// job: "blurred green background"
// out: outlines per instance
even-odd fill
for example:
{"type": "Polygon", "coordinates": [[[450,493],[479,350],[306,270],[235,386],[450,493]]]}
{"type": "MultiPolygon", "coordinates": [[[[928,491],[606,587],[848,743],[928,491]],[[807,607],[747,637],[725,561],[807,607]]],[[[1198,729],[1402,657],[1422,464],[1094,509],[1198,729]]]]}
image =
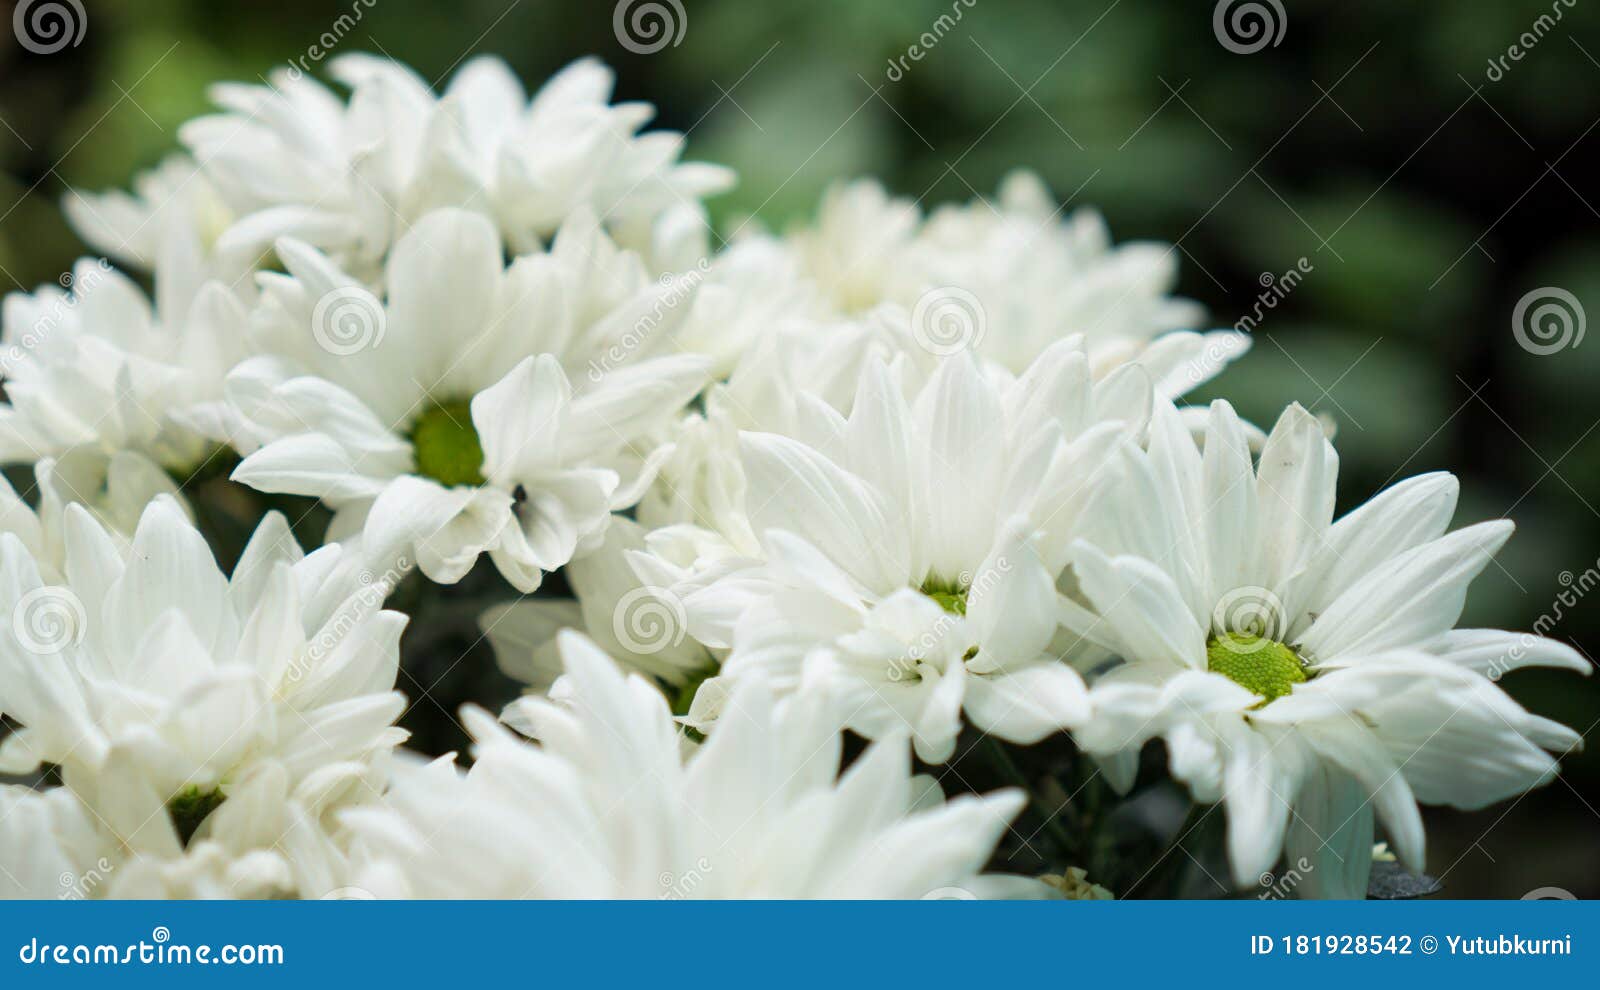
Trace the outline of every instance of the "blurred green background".
{"type": "MultiPolygon", "coordinates": [[[[735,165],[742,183],[712,206],[725,228],[751,213],[773,226],[807,214],[830,179],[872,174],[927,206],[989,192],[1011,167],[1037,169],[1063,198],[1103,209],[1116,236],[1177,242],[1184,294],[1205,302],[1220,327],[1251,313],[1265,280],[1300,264],[1311,273],[1259,323],[1254,352],[1210,388],[1265,424],[1293,399],[1339,422],[1342,506],[1353,505],[1400,476],[1448,468],[1466,481],[1460,522],[1512,515],[1520,533],[1475,587],[1464,624],[1524,629],[1549,613],[1555,634],[1585,650],[1600,643],[1600,611],[1584,600],[1555,612],[1563,580],[1600,566],[1600,340],[1534,355],[1513,335],[1513,311],[1528,292],[1556,286],[1600,319],[1600,14],[1586,3],[1286,2],[1280,41],[1244,55],[1219,44],[1210,3],[1172,0],[954,0],[686,0],[681,43],[641,55],[618,44],[610,3],[531,0],[221,3],[204,0],[84,0],[89,24],[81,45],[46,57],[0,43],[0,282],[8,292],[55,280],[82,250],[56,205],[66,186],[116,187],[175,147],[178,123],[207,109],[204,86],[218,79],[250,80],[305,53],[340,15],[360,7],[361,19],[336,50],[388,54],[438,81],[471,53],[504,56],[531,86],[579,54],[597,53],[619,70],[619,97],[655,102],[659,125],[689,131],[691,156],[735,165]],[[889,66],[948,14],[922,58],[889,66]]],[[[1569,759],[1563,779],[1519,801],[1471,814],[1431,809],[1429,866],[1452,896],[1518,896],[1545,885],[1600,897],[1600,754],[1569,759]]],[[[1518,672],[1506,684],[1524,702],[1587,733],[1600,717],[1600,684],[1564,673],[1518,672]]]]}

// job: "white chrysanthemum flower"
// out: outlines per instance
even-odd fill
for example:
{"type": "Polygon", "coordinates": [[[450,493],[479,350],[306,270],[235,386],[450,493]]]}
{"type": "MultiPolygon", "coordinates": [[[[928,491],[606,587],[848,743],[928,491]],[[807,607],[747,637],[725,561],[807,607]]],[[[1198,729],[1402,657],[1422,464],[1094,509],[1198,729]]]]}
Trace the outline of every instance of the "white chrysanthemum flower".
{"type": "Polygon", "coordinates": [[[12,533],[35,562],[46,583],[63,584],[66,555],[65,509],[69,504],[83,506],[119,546],[126,547],[146,506],[160,494],[182,501],[172,480],[165,472],[137,454],[125,452],[106,457],[97,451],[77,448],[58,459],[48,458],[35,465],[34,471],[38,494],[38,509],[29,506],[4,478],[0,476],[0,533],[12,533]]]}
{"type": "Polygon", "coordinates": [[[705,227],[698,199],[731,187],[732,173],[718,166],[679,162],[684,137],[672,132],[637,133],[654,114],[648,103],[610,103],[614,74],[596,59],[579,59],[551,79],[530,99],[504,62],[478,57],[463,65],[440,97],[413,71],[384,58],[348,54],[330,61],[329,74],[352,90],[347,102],[313,79],[292,70],[274,72],[269,85],[226,84],[213,87],[212,97],[224,112],[190,121],[181,130],[182,139],[238,221],[218,241],[219,250],[259,253],[287,235],[317,246],[362,278],[375,277],[385,253],[429,210],[446,207],[472,208],[489,217],[517,252],[534,250],[579,209],[595,212],[615,234],[640,251],[660,249],[682,261],[682,249],[660,245],[684,235],[703,249],[705,227]]]}
{"type": "Polygon", "coordinates": [[[809,342],[817,349],[837,347],[837,331],[818,323],[828,318],[830,310],[801,273],[795,255],[771,236],[738,237],[711,258],[681,267],[700,284],[678,335],[685,348],[711,356],[717,377],[738,376],[738,372],[750,359],[750,352],[779,337],[792,337],[809,342]]]}
{"type": "Polygon", "coordinates": [[[531,592],[548,572],[600,543],[611,513],[636,503],[666,452],[655,436],[703,386],[709,364],[701,357],[674,353],[672,334],[693,290],[675,279],[651,280],[635,254],[619,251],[589,218],[578,217],[563,228],[550,252],[520,256],[507,268],[495,230],[478,214],[442,209],[424,217],[397,245],[387,262],[388,299],[382,303],[319,252],[298,241],[281,241],[278,249],[291,275],[260,275],[265,297],[255,327],[264,357],[243,363],[228,379],[228,395],[242,416],[271,440],[238,467],[233,478],[264,491],[314,496],[338,510],[335,533],[360,530],[372,554],[406,556],[436,582],[457,582],[485,552],[516,588],[531,592]]]}
{"type": "Polygon", "coordinates": [[[800,260],[801,268],[838,313],[860,313],[920,291],[919,277],[904,267],[922,225],[921,211],[912,200],[892,197],[880,183],[871,179],[831,185],[825,192],[813,226],[796,228],[785,238],[800,260]]]}
{"type": "Polygon", "coordinates": [[[132,194],[118,190],[100,194],[71,190],[63,200],[63,209],[74,230],[95,250],[120,263],[146,272],[186,270],[232,286],[263,260],[260,250],[219,250],[217,243],[235,218],[193,160],[182,154],[173,154],[156,167],[135,176],[132,194]]]}
{"type": "Polygon", "coordinates": [[[181,859],[185,846],[208,841],[238,857],[265,850],[278,857],[301,889],[325,888],[336,874],[331,815],[336,808],[375,796],[384,771],[379,761],[405,734],[392,726],[405,700],[393,690],[404,615],[380,610],[387,586],[357,572],[354,553],[333,545],[303,557],[280,514],[266,516],[246,548],[231,580],[219,570],[203,539],[172,500],[162,496],[146,509],[127,552],[78,504],[65,509],[65,584],[48,584],[20,538],[0,533],[0,712],[20,726],[0,743],[0,772],[26,775],[46,763],[58,766],[66,785],[120,849],[163,862],[181,859]]]}
{"type": "Polygon", "coordinates": [[[834,725],[810,704],[777,705],[759,682],[743,686],[710,740],[685,756],[664,696],[639,676],[625,677],[593,644],[574,634],[563,634],[569,701],[525,698],[507,710],[507,720],[539,740],[537,747],[505,731],[487,713],[469,707],[462,714],[475,739],[473,768],[463,774],[442,760],[422,772],[397,776],[384,808],[358,809],[345,815],[371,861],[356,883],[380,895],[435,898],[916,898],[957,887],[986,894],[997,879],[977,876],[1024,799],[1011,791],[944,802],[912,778],[904,735],[878,742],[840,778],[841,741],[834,725]]]}
{"type": "Polygon", "coordinates": [[[281,899],[299,894],[309,898],[320,897],[337,887],[298,884],[284,857],[273,850],[262,848],[238,853],[212,840],[196,841],[179,856],[164,859],[146,854],[131,855],[114,869],[103,892],[97,892],[103,899],[144,900],[254,900],[281,899]]]}
{"type": "MultiPolygon", "coordinates": [[[[818,447],[828,444],[831,414],[819,416],[811,410],[817,399],[843,417],[850,414],[864,370],[873,362],[897,363],[897,376],[909,391],[921,390],[946,359],[915,345],[905,310],[886,304],[859,318],[820,320],[808,314],[776,324],[768,334],[752,341],[728,379],[708,387],[699,408],[676,423],[670,434],[674,449],[638,507],[638,519],[652,530],[651,541],[665,536],[663,529],[687,525],[703,531],[694,537],[702,560],[738,555],[757,556],[761,550],[744,511],[746,482],[737,439],[742,430],[787,436],[818,447]]],[[[1068,350],[1086,349],[1080,334],[1056,342],[1068,350]]],[[[984,372],[1005,380],[1010,373],[991,365],[984,372]]]]}
{"type": "Polygon", "coordinates": [[[481,628],[493,647],[498,665],[507,675],[545,693],[563,671],[556,634],[567,628],[584,633],[625,668],[657,678],[674,688],[690,687],[716,666],[708,650],[687,634],[687,617],[680,602],[668,589],[641,585],[625,555],[646,549],[646,531],[632,520],[617,518],[609,524],[604,542],[596,550],[573,560],[563,571],[576,599],[525,598],[489,608],[480,619],[481,628]]]}
{"type": "Polygon", "coordinates": [[[1272,867],[1282,851],[1315,864],[1302,894],[1364,897],[1373,847],[1374,811],[1404,864],[1422,869],[1424,841],[1418,801],[1475,809],[1545,783],[1558,769],[1553,756],[1580,743],[1577,733],[1522,709],[1493,682],[1503,671],[1529,664],[1589,669],[1582,656],[1557,641],[1500,631],[1456,629],[1468,586],[1513,530],[1504,519],[1447,533],[1458,485],[1450,474],[1425,475],[1397,484],[1334,523],[1337,458],[1317,419],[1296,405],[1284,412],[1253,467],[1243,426],[1225,402],[1212,406],[1202,453],[1170,404],[1158,404],[1146,452],[1130,446],[1085,515],[1085,540],[1074,545],[1074,566],[1087,609],[1068,609],[1070,627],[1124,660],[1092,686],[1093,718],[1075,734],[1080,746],[1105,758],[1116,782],[1130,784],[1138,746],[1154,737],[1166,739],[1172,772],[1200,802],[1224,802],[1228,816],[1230,861],[1241,886],[1272,867]]]}
{"type": "Polygon", "coordinates": [[[19,785],[0,786],[0,899],[76,899],[92,895],[121,858],[121,853],[74,794],[65,788],[52,788],[41,791],[19,785]]]}
{"type": "Polygon", "coordinates": [[[908,311],[915,346],[938,355],[968,349],[1019,374],[1049,346],[1069,334],[1084,334],[1097,376],[1136,358],[1148,367],[1159,393],[1181,395],[1215,374],[1248,347],[1248,336],[1231,332],[1189,333],[1205,318],[1198,304],[1169,295],[1176,284],[1176,261],[1172,247],[1139,241],[1114,247],[1102,216],[1082,208],[1063,220],[1054,198],[1037,175],[1015,172],[1002,183],[997,199],[940,207],[924,220],[914,202],[889,196],[879,183],[864,180],[832,187],[825,196],[815,225],[792,233],[786,240],[799,260],[799,270],[837,313],[863,313],[888,302],[908,311]]]}
{"type": "Polygon", "coordinates": [[[809,407],[818,400],[840,415],[849,414],[864,369],[873,361],[898,362],[906,387],[920,387],[939,365],[939,359],[911,346],[904,313],[891,308],[880,309],[864,320],[816,322],[805,318],[773,325],[771,332],[753,341],[726,382],[715,382],[705,394],[700,410],[687,414],[670,430],[673,450],[639,506],[638,519],[653,529],[684,523],[720,534],[733,548],[750,556],[760,551],[744,512],[745,481],[738,448],[739,431],[762,431],[820,444],[826,442],[828,417],[817,417],[809,407]]]}
{"type": "Polygon", "coordinates": [[[65,900],[131,899],[256,899],[289,897],[296,892],[294,876],[283,854],[265,848],[237,854],[212,840],[197,840],[183,852],[165,857],[123,847],[97,817],[68,787],[56,787],[38,791],[19,786],[0,787],[0,899],[65,900]]]}
{"type": "Polygon", "coordinates": [[[1032,743],[1083,718],[1088,711],[1081,678],[1049,648],[1057,630],[1056,577],[1064,569],[1076,513],[1098,468],[1123,434],[1137,433],[1149,411],[1150,384],[1142,370],[1130,366],[1096,385],[1079,342],[1069,340],[1048,351],[1018,380],[986,378],[971,355],[954,355],[908,403],[894,370],[876,361],[864,373],[848,420],[814,397],[801,396],[809,441],[767,433],[742,433],[743,511],[763,559],[745,566],[727,560],[687,578],[648,555],[632,555],[641,576],[672,587],[685,606],[695,638],[713,648],[730,648],[722,678],[761,674],[786,693],[821,691],[835,698],[843,724],[870,738],[909,728],[922,759],[940,763],[951,756],[964,711],[977,727],[1017,743],[1032,743]]]}
{"type": "Polygon", "coordinates": [[[3,367],[8,402],[0,405],[0,461],[31,463],[81,447],[113,454],[135,451],[182,477],[204,466],[221,441],[232,441],[236,427],[219,405],[224,376],[246,353],[242,330],[247,321],[248,292],[201,280],[193,268],[177,263],[163,267],[156,281],[156,308],[137,285],[102,261],[85,259],[74,266],[70,293],[50,284],[29,295],[15,292],[5,298],[3,367]]]}

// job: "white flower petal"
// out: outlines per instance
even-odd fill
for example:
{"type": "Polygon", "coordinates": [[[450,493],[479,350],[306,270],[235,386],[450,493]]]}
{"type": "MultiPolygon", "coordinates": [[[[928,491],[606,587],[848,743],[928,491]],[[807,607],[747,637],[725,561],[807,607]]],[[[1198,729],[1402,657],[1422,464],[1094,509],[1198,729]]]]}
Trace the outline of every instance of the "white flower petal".
{"type": "Polygon", "coordinates": [[[1142,558],[1127,556],[1109,558],[1091,545],[1079,540],[1074,546],[1074,563],[1085,594],[1101,617],[1113,628],[1128,652],[1128,659],[1146,663],[1165,663],[1177,668],[1199,668],[1205,664],[1206,631],[1185,605],[1182,595],[1168,574],[1142,558]]]}
{"type": "Polygon", "coordinates": [[[447,488],[424,478],[409,476],[397,478],[384,488],[374,503],[363,532],[363,540],[373,552],[381,553],[392,548],[394,556],[414,556],[418,566],[433,580],[449,584],[461,579],[482,553],[495,547],[512,520],[510,495],[493,489],[460,487],[447,488]]]}
{"type": "Polygon", "coordinates": [[[1509,537],[1514,527],[1505,519],[1468,527],[1404,552],[1350,586],[1321,613],[1299,641],[1317,664],[1360,662],[1361,657],[1389,649],[1420,646],[1449,630],[1460,617],[1468,587],[1509,537]]]}
{"type": "Polygon", "coordinates": [[[1048,661],[992,674],[974,674],[968,678],[964,708],[973,725],[1017,745],[1032,745],[1052,734],[1081,725],[1091,714],[1087,690],[1077,672],[1059,662],[1048,661]]]}
{"type": "Polygon", "coordinates": [[[1287,867],[1277,881],[1285,887],[1293,870],[1293,893],[1300,898],[1365,900],[1369,881],[1374,837],[1373,810],[1365,790],[1350,775],[1324,765],[1310,771],[1296,801],[1285,844],[1287,867]]]}
{"type": "Polygon", "coordinates": [[[880,592],[905,584],[909,568],[909,547],[900,516],[880,493],[824,456],[792,440],[772,434],[746,433],[739,440],[748,480],[747,503],[753,528],[758,532],[775,528],[791,530],[819,549],[865,587],[880,592]]]}

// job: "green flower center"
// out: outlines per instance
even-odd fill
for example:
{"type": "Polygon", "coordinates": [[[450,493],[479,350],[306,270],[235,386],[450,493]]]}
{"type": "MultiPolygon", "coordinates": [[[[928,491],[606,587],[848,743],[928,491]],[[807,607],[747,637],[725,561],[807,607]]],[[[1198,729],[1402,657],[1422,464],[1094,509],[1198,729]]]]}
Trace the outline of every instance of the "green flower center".
{"type": "Polygon", "coordinates": [[[198,786],[190,786],[168,801],[167,808],[182,843],[186,846],[205,819],[225,801],[225,796],[216,788],[204,792],[198,786]]]}
{"type": "Polygon", "coordinates": [[[479,438],[472,421],[468,399],[445,402],[436,402],[417,419],[410,436],[418,472],[447,486],[467,485],[478,486],[484,483],[482,472],[484,457],[479,438]]]}
{"type": "Polygon", "coordinates": [[[939,605],[945,612],[956,615],[965,616],[967,609],[967,591],[956,586],[930,577],[924,584],[920,590],[939,605]]]}
{"type": "Polygon", "coordinates": [[[1226,633],[1207,641],[1208,670],[1225,676],[1250,691],[1264,698],[1263,704],[1290,693],[1294,685],[1308,680],[1304,662],[1290,647],[1276,641],[1246,633],[1226,633]]]}

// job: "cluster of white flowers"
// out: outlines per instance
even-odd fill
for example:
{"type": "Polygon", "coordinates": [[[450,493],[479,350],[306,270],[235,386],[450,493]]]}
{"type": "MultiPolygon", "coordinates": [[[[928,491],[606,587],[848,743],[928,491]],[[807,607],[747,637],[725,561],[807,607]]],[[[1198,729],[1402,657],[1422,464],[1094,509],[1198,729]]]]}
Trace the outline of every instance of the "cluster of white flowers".
{"type": "Polygon", "coordinates": [[[1564,644],[1509,632],[1456,628],[1468,585],[1511,533],[1505,520],[1449,531],[1458,485],[1445,473],[1405,480],[1335,520],[1336,456],[1320,421],[1295,405],[1266,433],[1218,401],[1208,410],[1177,405],[1248,346],[1235,331],[1202,332],[1199,306],[1174,296],[1174,252],[1160,244],[1114,245],[1097,213],[1064,215],[1036,176],[1013,174],[994,198],[923,212],[869,181],[832,188],[809,227],[717,237],[700,202],[733,182],[726,168],[680,161],[681,135],[644,131],[649,105],[611,102],[610,70],[579,60],[530,96],[499,60],[470,61],[440,94],[391,60],[345,55],[329,65],[340,92],[296,73],[214,90],[219,110],[182,128],[183,151],[123,193],[69,195],[69,220],[109,260],[85,259],[68,280],[5,300],[0,459],[35,476],[28,499],[0,486],[0,772],[20,782],[0,787],[0,893],[22,896],[813,897],[1054,896],[1073,883],[1104,897],[1078,863],[1056,862],[1051,882],[985,872],[1029,796],[1016,789],[946,799],[936,775],[979,735],[1013,750],[1065,740],[1121,793],[1136,785],[1144,745],[1162,740],[1172,778],[1199,804],[1225,806],[1228,861],[1242,886],[1287,855],[1313,865],[1299,893],[1363,897],[1378,829],[1410,870],[1425,863],[1418,801],[1475,809],[1545,783],[1580,736],[1517,705],[1495,682],[1514,665],[1589,666],[1564,644]],[[467,706],[468,758],[407,750],[397,680],[406,615],[383,607],[398,580],[452,585],[477,568],[505,590],[480,621],[501,668],[529,689],[498,716],[467,706]],[[257,496],[310,496],[333,512],[324,546],[303,553],[283,514],[265,513],[229,575],[216,563],[191,484],[222,470],[257,496]],[[540,589],[558,571],[575,599],[540,589]]]}

